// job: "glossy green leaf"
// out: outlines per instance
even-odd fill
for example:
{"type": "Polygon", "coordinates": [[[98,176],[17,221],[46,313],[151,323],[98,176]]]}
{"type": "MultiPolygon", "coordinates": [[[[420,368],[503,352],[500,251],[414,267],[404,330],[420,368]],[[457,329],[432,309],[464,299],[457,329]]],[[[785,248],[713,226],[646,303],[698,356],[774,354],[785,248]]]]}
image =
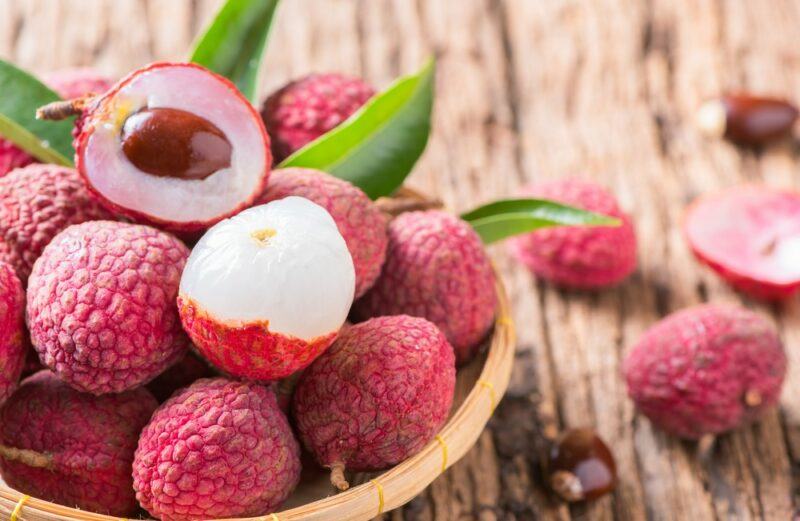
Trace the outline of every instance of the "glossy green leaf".
{"type": "Polygon", "coordinates": [[[71,166],[74,153],[71,134],[73,119],[56,122],[37,120],[35,116],[37,108],[60,99],[58,95],[30,74],[5,61],[0,60],[0,123],[0,134],[41,161],[71,166]]]}
{"type": "Polygon", "coordinates": [[[197,41],[191,54],[190,60],[228,78],[235,83],[241,92],[253,103],[257,103],[259,71],[274,16],[279,0],[228,0],[221,8],[211,24],[197,41]]]}
{"type": "Polygon", "coordinates": [[[620,223],[618,219],[572,207],[551,201],[539,199],[513,199],[493,202],[462,215],[463,219],[470,223],[486,244],[490,244],[512,236],[533,231],[540,228],[554,226],[618,226],[620,223]]]}
{"type": "Polygon", "coordinates": [[[373,98],[345,122],[293,154],[281,163],[280,167],[304,167],[322,170],[349,181],[359,187],[373,199],[391,194],[402,184],[425,149],[430,131],[430,124],[434,95],[435,62],[431,59],[418,73],[398,79],[393,85],[373,98]]]}

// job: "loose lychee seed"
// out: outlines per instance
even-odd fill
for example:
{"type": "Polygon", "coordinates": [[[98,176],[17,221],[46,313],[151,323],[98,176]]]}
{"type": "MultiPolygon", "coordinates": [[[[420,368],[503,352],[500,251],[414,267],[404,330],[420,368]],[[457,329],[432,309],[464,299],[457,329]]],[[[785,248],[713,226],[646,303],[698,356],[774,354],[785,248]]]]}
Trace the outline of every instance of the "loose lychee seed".
{"type": "Polygon", "coordinates": [[[139,170],[161,177],[174,177],[182,179],[203,179],[224,168],[228,168],[231,164],[232,146],[223,132],[216,126],[206,119],[187,111],[170,108],[147,108],[139,111],[127,118],[122,128],[121,140],[124,154],[139,170]]]}
{"type": "Polygon", "coordinates": [[[570,429],[561,436],[552,450],[550,460],[550,484],[554,491],[566,501],[571,502],[596,499],[613,490],[617,478],[615,461],[611,452],[603,440],[591,428],[570,429]]]}

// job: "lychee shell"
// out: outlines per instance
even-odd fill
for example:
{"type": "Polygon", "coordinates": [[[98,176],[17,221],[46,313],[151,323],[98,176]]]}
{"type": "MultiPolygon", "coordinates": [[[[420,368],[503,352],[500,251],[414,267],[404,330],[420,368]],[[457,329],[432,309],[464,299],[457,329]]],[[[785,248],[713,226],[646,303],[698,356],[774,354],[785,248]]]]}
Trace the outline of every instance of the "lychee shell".
{"type": "Polygon", "coordinates": [[[300,451],[286,418],[279,409],[273,391],[256,384],[216,378],[200,380],[174,395],[157,410],[141,435],[133,466],[134,488],[140,504],[152,515],[164,521],[256,516],[267,514],[279,506],[297,485],[300,472],[300,451]]]}
{"type": "Polygon", "coordinates": [[[4,262],[0,261],[0,406],[7,399],[16,388],[24,365],[27,351],[27,346],[24,340],[25,335],[24,316],[25,295],[22,285],[11,266],[4,262]]]}
{"type": "Polygon", "coordinates": [[[273,171],[267,189],[255,204],[262,204],[293,195],[306,198],[325,208],[332,216],[350,251],[356,271],[356,299],[364,294],[374,283],[380,274],[386,254],[387,242],[387,220],[381,212],[362,191],[350,183],[317,170],[300,168],[288,168],[273,171]]]}
{"type": "Polygon", "coordinates": [[[12,488],[36,498],[90,511],[118,516],[132,516],[138,507],[132,485],[131,469],[134,453],[140,432],[157,406],[155,399],[143,388],[119,394],[96,396],[78,392],[62,382],[50,371],[42,371],[25,380],[0,411],[0,443],[6,446],[45,454],[52,458],[52,468],[35,468],[22,463],[0,459],[0,472],[4,481],[12,488]]]}
{"type": "Polygon", "coordinates": [[[389,224],[389,244],[382,274],[373,287],[354,306],[355,316],[360,319],[389,315],[405,314],[428,319],[439,327],[454,347],[458,364],[470,361],[492,326],[496,309],[495,278],[491,263],[480,239],[474,230],[464,221],[443,211],[432,210],[403,213],[389,224]]]}
{"type": "Polygon", "coordinates": [[[743,308],[710,304],[690,308],[671,314],[649,329],[636,344],[625,359],[623,370],[630,396],[641,411],[655,424],[670,433],[681,437],[695,439],[707,434],[718,434],[733,429],[757,418],[778,400],[787,365],[787,359],[775,328],[763,317],[743,308]]]}
{"type": "Polygon", "coordinates": [[[105,221],[93,221],[68,228],[53,239],[34,266],[28,289],[27,314],[32,343],[43,363],[76,389],[97,394],[123,391],[146,383],[183,356],[189,343],[181,327],[175,302],[182,269],[190,252],[181,242],[169,234],[145,226],[105,221]]]}

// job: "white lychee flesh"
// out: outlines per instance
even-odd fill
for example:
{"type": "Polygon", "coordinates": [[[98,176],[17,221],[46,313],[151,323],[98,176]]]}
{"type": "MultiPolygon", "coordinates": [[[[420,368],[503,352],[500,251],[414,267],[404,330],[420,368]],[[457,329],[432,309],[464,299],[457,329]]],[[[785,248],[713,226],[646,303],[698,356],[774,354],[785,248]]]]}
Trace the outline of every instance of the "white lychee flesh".
{"type": "Polygon", "coordinates": [[[354,297],[355,273],[353,262],[345,242],[330,214],[320,206],[306,199],[293,196],[246,210],[213,226],[201,239],[193,250],[183,273],[180,288],[181,297],[192,301],[220,322],[233,326],[268,320],[270,331],[309,341],[338,330],[345,321],[354,297]]]}

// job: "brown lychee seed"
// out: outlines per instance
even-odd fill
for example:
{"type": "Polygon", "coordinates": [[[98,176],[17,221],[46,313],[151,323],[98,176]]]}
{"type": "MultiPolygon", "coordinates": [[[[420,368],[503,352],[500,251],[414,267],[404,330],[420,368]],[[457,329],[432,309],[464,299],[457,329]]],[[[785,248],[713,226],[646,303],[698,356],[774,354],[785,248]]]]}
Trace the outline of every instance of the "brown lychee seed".
{"type": "Polygon", "coordinates": [[[579,428],[570,430],[561,435],[551,450],[548,469],[551,488],[563,499],[568,502],[587,501],[597,499],[613,490],[617,480],[616,465],[612,453],[606,444],[592,429],[579,428]]]}
{"type": "Polygon", "coordinates": [[[706,102],[698,111],[698,125],[703,132],[716,137],[724,137],[739,144],[747,146],[761,146],[788,136],[798,116],[798,109],[791,103],[782,99],[757,96],[743,92],[726,94],[717,99],[706,102]]]}

